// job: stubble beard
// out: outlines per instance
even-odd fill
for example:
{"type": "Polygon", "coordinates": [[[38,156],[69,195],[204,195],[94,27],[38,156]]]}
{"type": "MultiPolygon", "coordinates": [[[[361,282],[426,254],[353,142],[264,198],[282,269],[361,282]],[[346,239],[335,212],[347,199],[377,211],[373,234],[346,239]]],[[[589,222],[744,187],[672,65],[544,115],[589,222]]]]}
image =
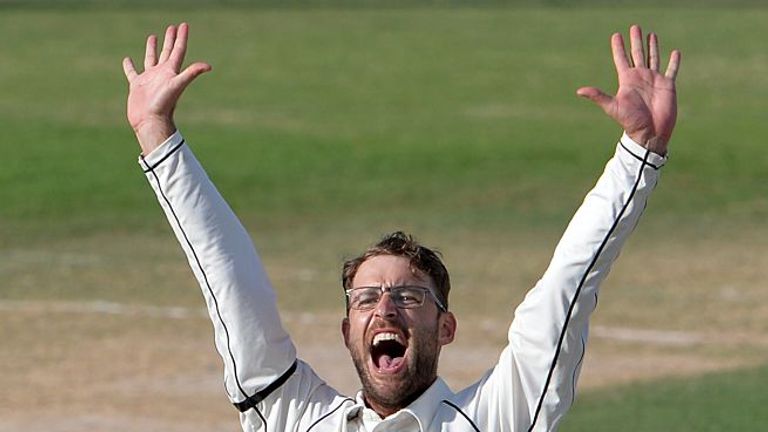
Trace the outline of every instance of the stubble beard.
{"type": "Polygon", "coordinates": [[[369,405],[374,404],[395,411],[406,407],[420,396],[436,380],[439,354],[439,346],[437,340],[437,328],[431,334],[411,339],[411,345],[409,349],[412,355],[407,360],[406,367],[403,373],[390,377],[384,385],[376,383],[370,373],[367,348],[359,346],[350,351],[352,359],[361,381],[364,398],[369,405]]]}

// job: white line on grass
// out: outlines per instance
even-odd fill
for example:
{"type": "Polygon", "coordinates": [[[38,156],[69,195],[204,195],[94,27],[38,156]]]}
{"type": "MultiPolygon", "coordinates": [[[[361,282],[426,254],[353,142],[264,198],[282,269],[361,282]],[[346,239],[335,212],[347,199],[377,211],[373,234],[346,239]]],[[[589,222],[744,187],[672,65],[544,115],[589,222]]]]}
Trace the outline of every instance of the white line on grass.
{"type": "Polygon", "coordinates": [[[207,316],[204,309],[180,307],[164,307],[148,305],[133,305],[99,300],[83,302],[66,301],[58,302],[30,301],[7,301],[0,301],[0,311],[19,312],[47,312],[62,313],[85,314],[89,313],[114,315],[137,316],[175,319],[202,318],[207,316]]]}
{"type": "Polygon", "coordinates": [[[708,341],[704,337],[690,332],[625,328],[618,327],[592,326],[590,332],[592,337],[608,339],[629,342],[639,342],[663,345],[686,346],[705,343],[708,341]]]}

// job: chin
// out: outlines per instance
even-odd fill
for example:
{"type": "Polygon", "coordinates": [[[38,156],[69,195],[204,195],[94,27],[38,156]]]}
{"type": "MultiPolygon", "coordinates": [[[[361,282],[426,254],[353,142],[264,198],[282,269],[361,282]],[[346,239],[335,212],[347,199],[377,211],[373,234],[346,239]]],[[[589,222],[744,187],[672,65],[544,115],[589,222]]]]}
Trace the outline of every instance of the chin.
{"type": "Polygon", "coordinates": [[[406,354],[403,358],[402,363],[390,368],[380,368],[370,358],[362,364],[355,362],[361,381],[365,398],[369,405],[373,404],[393,410],[398,410],[406,407],[419,397],[436,379],[436,368],[419,368],[417,363],[406,354]]]}
{"type": "Polygon", "coordinates": [[[372,408],[385,410],[380,415],[406,407],[421,395],[436,380],[438,359],[440,351],[436,335],[427,335],[415,338],[413,334],[391,327],[376,330],[364,343],[349,349],[361,382],[364,396],[368,405],[372,408]]]}

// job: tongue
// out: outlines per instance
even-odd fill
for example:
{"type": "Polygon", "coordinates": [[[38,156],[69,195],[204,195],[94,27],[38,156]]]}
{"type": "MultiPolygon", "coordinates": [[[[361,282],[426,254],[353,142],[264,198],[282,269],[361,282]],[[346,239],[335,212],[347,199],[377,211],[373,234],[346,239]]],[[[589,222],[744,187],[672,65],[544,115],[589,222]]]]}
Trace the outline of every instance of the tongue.
{"type": "Polygon", "coordinates": [[[403,361],[403,357],[397,357],[393,359],[388,355],[384,354],[379,357],[379,367],[381,371],[391,371],[397,368],[401,365],[403,361]]]}

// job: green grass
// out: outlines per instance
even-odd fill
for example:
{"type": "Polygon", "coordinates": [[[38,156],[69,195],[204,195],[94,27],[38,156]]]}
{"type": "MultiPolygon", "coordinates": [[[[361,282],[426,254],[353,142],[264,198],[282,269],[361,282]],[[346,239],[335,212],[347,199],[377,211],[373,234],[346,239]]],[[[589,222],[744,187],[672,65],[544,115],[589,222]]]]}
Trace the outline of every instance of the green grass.
{"type": "Polygon", "coordinates": [[[763,387],[768,377],[768,365],[751,369],[711,374],[689,379],[675,379],[639,384],[601,391],[588,392],[578,397],[572,411],[566,418],[561,430],[565,432],[586,431],[594,432],[603,431],[630,430],[634,432],[655,431],[736,431],[759,430],[768,422],[768,414],[764,408],[768,400],[768,394],[763,387]]]}
{"type": "MultiPolygon", "coordinates": [[[[457,309],[507,311],[542,272],[557,237],[611,153],[620,130],[595,107],[574,95],[575,89],[589,83],[613,90],[615,78],[607,41],[609,34],[637,21],[660,34],[664,53],[675,47],[684,51],[680,85],[680,117],[667,169],[641,226],[643,246],[665,271],[656,280],[620,280],[632,293],[635,302],[653,304],[662,299],[684,311],[691,294],[676,287],[685,286],[703,294],[721,292],[734,266],[717,266],[714,277],[688,270],[709,258],[685,251],[669,257],[655,247],[701,240],[699,251],[718,250],[720,263],[734,262],[737,239],[749,239],[749,250],[760,251],[767,233],[763,221],[768,217],[764,108],[768,59],[760,41],[768,9],[485,8],[387,9],[253,9],[210,6],[185,11],[82,8],[73,10],[7,8],[0,16],[0,118],[2,165],[0,172],[0,268],[8,283],[1,294],[15,298],[99,298],[172,303],[192,280],[163,277],[160,270],[174,264],[174,275],[185,272],[160,210],[135,161],[139,150],[124,117],[126,87],[119,61],[126,54],[140,62],[144,37],[170,22],[189,21],[192,27],[189,60],[209,60],[215,70],[194,83],[178,106],[177,122],[218,186],[253,233],[288,308],[301,308],[318,287],[337,286],[337,265],[384,232],[403,228],[445,251],[457,285],[457,309]],[[94,264],[73,265],[55,255],[100,257],[94,264]],[[136,288],[136,272],[153,273],[153,284],[136,288]],[[508,286],[501,298],[490,294],[508,286]]],[[[315,306],[334,309],[338,299],[330,295],[315,306]]],[[[749,287],[761,276],[744,271],[749,287]]],[[[655,322],[651,314],[637,319],[637,323],[655,322]]],[[[687,314],[667,314],[688,323],[687,314]]],[[[705,304],[717,305],[714,293],[705,304]]]]}
{"type": "MultiPolygon", "coordinates": [[[[119,62],[126,54],[140,62],[145,34],[161,31],[168,22],[190,21],[192,27],[189,60],[207,59],[215,68],[192,85],[177,110],[177,122],[218,186],[253,233],[288,308],[300,308],[319,285],[336,287],[338,264],[384,232],[403,228],[445,251],[456,282],[456,308],[507,311],[542,272],[557,237],[611,153],[620,130],[595,107],[574,95],[576,88],[589,83],[613,90],[615,78],[607,41],[610,34],[636,21],[659,33],[665,54],[674,46],[684,51],[680,85],[680,118],[669,165],[641,226],[647,251],[660,240],[685,243],[704,236],[703,246],[749,238],[751,250],[760,250],[768,208],[764,141],[768,128],[763,118],[768,60],[759,39],[768,10],[583,8],[391,9],[238,9],[210,6],[187,11],[108,9],[61,10],[9,8],[0,15],[0,122],[3,168],[0,172],[0,250],[6,281],[3,296],[17,298],[101,298],[172,303],[192,279],[167,278],[153,268],[176,265],[173,275],[185,272],[161,212],[135,161],[139,149],[124,118],[126,85],[119,62]],[[97,264],[71,267],[68,258],[57,261],[54,254],[101,257],[97,264]],[[152,272],[153,285],[136,288],[136,273],[152,272]],[[501,298],[489,294],[512,285],[501,298]],[[297,264],[311,277],[296,276],[297,264]]],[[[628,280],[626,287],[652,283],[654,288],[640,290],[689,303],[676,287],[683,285],[718,293],[722,277],[692,278],[684,270],[702,258],[653,254],[676,277],[660,282],[628,280]]],[[[337,307],[333,295],[315,304],[323,309],[337,307]]]]}
{"type": "Polygon", "coordinates": [[[579,85],[615,86],[606,37],[636,21],[661,34],[663,48],[679,47],[685,53],[680,80],[681,115],[672,150],[673,159],[651,207],[656,223],[704,225],[727,218],[730,224],[756,223],[767,216],[764,139],[767,127],[762,119],[768,61],[760,43],[767,10],[595,9],[276,10],[214,8],[187,12],[111,10],[35,11],[8,9],[0,18],[1,56],[0,79],[3,166],[0,193],[3,243],[10,244],[122,229],[155,232],[166,228],[134,162],[138,150],[123,117],[125,85],[119,63],[124,54],[140,59],[145,33],[162,31],[164,23],[187,20],[193,25],[190,58],[209,60],[215,71],[197,81],[179,105],[178,123],[219,186],[245,220],[290,232],[296,225],[353,224],[360,219],[419,228],[423,219],[436,227],[498,230],[530,226],[559,231],[608,156],[619,131],[598,109],[573,95],[579,85]]]}
{"type": "MultiPolygon", "coordinates": [[[[640,228],[601,297],[601,324],[668,329],[764,334],[768,300],[762,288],[768,202],[765,102],[768,91],[768,56],[764,44],[768,8],[726,8],[751,2],[719,2],[718,8],[594,7],[539,7],[563,2],[517,2],[522,8],[426,8],[453,2],[425,2],[408,9],[347,8],[325,2],[316,9],[227,6],[203,0],[187,10],[115,7],[96,0],[74,10],[37,1],[31,8],[0,0],[0,155],[0,253],[1,299],[97,299],[164,305],[200,306],[199,294],[136,161],[138,147],[124,118],[126,87],[119,62],[127,54],[140,62],[145,35],[185,19],[192,25],[189,60],[209,60],[215,70],[192,85],[177,110],[177,122],[206,168],[256,238],[279,293],[281,307],[303,311],[310,299],[315,310],[341,310],[336,267],[386,230],[405,228],[443,250],[454,273],[453,303],[459,315],[506,317],[543,270],[554,242],[611,153],[619,131],[597,108],[575,96],[576,87],[593,84],[610,91],[616,87],[607,38],[635,21],[660,34],[663,52],[680,48],[684,58],[679,78],[680,116],[667,169],[640,228]],[[638,262],[656,271],[635,273],[638,262]]],[[[563,430],[747,430],[763,423],[765,367],[754,370],[582,394],[563,430]]]]}

